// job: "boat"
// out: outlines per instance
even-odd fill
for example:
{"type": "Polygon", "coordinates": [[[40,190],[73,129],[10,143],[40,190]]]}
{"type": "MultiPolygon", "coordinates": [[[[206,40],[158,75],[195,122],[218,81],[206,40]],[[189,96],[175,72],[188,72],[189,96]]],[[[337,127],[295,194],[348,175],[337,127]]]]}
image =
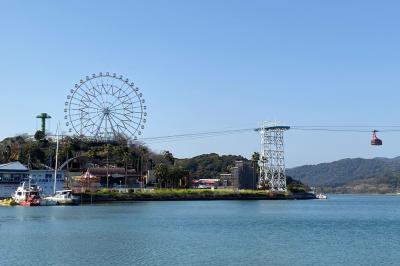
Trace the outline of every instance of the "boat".
{"type": "Polygon", "coordinates": [[[28,184],[28,186],[25,185],[25,182],[22,182],[22,183],[17,189],[12,196],[12,198],[18,205],[25,206],[40,206],[41,202],[40,193],[40,187],[39,187],[35,185],[28,184]]]}
{"type": "Polygon", "coordinates": [[[17,204],[14,199],[10,198],[5,199],[1,200],[0,201],[0,206],[13,206],[17,205],[17,204]]]}
{"type": "Polygon", "coordinates": [[[75,205],[79,204],[80,200],[80,197],[75,196],[72,194],[72,190],[59,190],[61,191],[56,191],[56,192],[53,196],[45,197],[44,200],[51,201],[55,202],[57,206],[58,205],[75,205]]]}
{"type": "Polygon", "coordinates": [[[328,198],[327,195],[320,193],[316,195],[316,199],[325,200],[328,198]]]}

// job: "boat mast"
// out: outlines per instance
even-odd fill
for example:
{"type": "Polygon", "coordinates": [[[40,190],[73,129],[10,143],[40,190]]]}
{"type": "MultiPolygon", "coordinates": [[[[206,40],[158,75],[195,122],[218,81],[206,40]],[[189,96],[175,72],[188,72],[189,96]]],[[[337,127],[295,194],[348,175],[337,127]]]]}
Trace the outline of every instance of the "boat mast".
{"type": "Polygon", "coordinates": [[[56,192],[57,175],[58,165],[58,161],[59,145],[59,137],[58,133],[59,129],[59,124],[58,124],[56,132],[56,150],[55,165],[54,182],[53,190],[53,194],[57,193],[56,192]]]}
{"type": "MultiPolygon", "coordinates": [[[[28,188],[29,194],[30,196],[30,191],[31,187],[30,183],[31,179],[31,168],[30,166],[31,162],[31,158],[29,153],[28,160],[28,168],[29,172],[28,179],[28,188]]],[[[25,187],[25,183],[23,183],[23,190],[25,187]]]]}

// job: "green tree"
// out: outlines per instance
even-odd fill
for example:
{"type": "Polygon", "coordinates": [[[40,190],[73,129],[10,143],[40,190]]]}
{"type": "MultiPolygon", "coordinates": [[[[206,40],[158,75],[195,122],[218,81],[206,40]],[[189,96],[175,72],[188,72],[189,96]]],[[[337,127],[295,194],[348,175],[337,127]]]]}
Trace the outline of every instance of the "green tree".
{"type": "Polygon", "coordinates": [[[189,172],[185,170],[181,167],[177,166],[173,166],[169,171],[169,183],[172,188],[178,188],[187,187],[189,179],[189,172]]]}
{"type": "Polygon", "coordinates": [[[169,176],[169,172],[168,168],[165,164],[161,163],[157,165],[156,166],[155,171],[155,175],[157,179],[160,186],[161,187],[166,184],[169,176]]]}
{"type": "Polygon", "coordinates": [[[254,162],[257,162],[257,164],[260,158],[260,153],[256,152],[255,151],[252,155],[252,159],[250,159],[254,162]]]}
{"type": "Polygon", "coordinates": [[[170,151],[164,151],[162,154],[165,160],[172,165],[174,165],[175,161],[175,159],[173,155],[170,151]]]}
{"type": "Polygon", "coordinates": [[[36,131],[36,132],[34,136],[35,140],[40,141],[44,140],[46,136],[44,132],[40,130],[36,131]]]}
{"type": "Polygon", "coordinates": [[[260,153],[256,152],[255,151],[252,155],[251,161],[252,161],[253,168],[255,169],[255,175],[258,176],[259,176],[260,172],[259,159],[260,161],[260,153]]]}

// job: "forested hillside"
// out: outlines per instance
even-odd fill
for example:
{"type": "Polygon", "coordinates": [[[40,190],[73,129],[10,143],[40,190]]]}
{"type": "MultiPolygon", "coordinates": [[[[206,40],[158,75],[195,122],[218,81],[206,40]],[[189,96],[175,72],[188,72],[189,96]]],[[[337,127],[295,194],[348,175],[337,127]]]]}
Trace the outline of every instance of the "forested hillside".
{"type": "Polygon", "coordinates": [[[184,169],[189,170],[194,178],[219,178],[219,174],[229,172],[230,167],[234,166],[235,161],[242,160],[247,161],[247,159],[241,156],[235,155],[224,155],[220,156],[214,153],[209,154],[205,154],[191,158],[185,159],[179,159],[176,163],[184,169]]]}
{"type": "Polygon", "coordinates": [[[325,163],[314,165],[307,165],[286,170],[287,174],[311,186],[323,188],[327,191],[349,193],[392,193],[398,191],[400,183],[400,156],[392,159],[385,158],[363,159],[359,158],[351,159],[345,159],[329,163],[325,163]]]}

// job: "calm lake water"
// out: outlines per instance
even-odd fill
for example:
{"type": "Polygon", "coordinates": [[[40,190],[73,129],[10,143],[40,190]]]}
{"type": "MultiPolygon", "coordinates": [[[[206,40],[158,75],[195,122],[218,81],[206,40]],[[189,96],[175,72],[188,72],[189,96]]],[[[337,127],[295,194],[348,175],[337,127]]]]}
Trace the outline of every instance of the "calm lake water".
{"type": "Polygon", "coordinates": [[[208,201],[186,202],[155,202],[67,207],[41,207],[37,208],[5,207],[0,208],[0,265],[214,265],[393,265],[400,265],[400,196],[332,196],[326,201],[208,201]]]}

